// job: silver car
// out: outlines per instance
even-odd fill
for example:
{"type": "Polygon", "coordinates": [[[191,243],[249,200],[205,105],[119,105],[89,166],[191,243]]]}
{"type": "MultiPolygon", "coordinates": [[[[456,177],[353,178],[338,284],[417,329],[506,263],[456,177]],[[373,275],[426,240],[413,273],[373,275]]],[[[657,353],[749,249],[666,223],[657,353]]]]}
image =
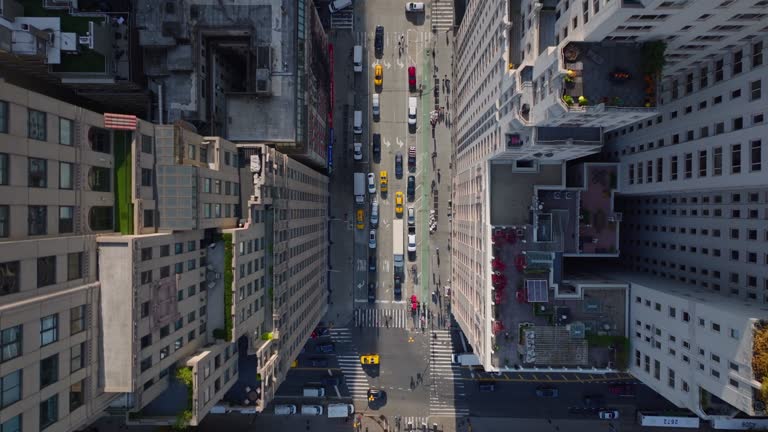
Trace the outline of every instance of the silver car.
{"type": "Polygon", "coordinates": [[[374,228],[378,226],[379,220],[379,206],[378,201],[374,200],[371,204],[370,222],[370,226],[374,228]]]}
{"type": "Polygon", "coordinates": [[[369,234],[369,247],[370,249],[374,249],[377,247],[376,240],[376,231],[372,229],[369,234]]]}
{"type": "Polygon", "coordinates": [[[407,222],[408,226],[415,226],[415,211],[413,207],[408,207],[407,210],[407,222]]]}

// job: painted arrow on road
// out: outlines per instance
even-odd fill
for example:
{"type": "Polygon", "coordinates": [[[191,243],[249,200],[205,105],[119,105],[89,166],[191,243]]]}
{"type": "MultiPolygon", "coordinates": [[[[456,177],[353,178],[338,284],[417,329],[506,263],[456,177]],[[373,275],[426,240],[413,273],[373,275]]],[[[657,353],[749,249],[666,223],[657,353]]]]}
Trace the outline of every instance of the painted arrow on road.
{"type": "Polygon", "coordinates": [[[383,143],[385,147],[389,148],[391,144],[390,140],[389,140],[385,138],[383,138],[383,143]]]}
{"type": "Polygon", "coordinates": [[[396,137],[396,142],[399,148],[401,148],[405,145],[404,141],[401,140],[400,137],[396,137]]]}

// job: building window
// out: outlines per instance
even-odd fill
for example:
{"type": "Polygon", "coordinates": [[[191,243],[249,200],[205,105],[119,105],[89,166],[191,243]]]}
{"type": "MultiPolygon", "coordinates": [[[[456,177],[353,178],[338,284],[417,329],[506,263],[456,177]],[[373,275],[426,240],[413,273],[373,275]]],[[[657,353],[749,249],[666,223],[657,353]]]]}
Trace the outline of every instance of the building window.
{"type": "Polygon", "coordinates": [[[47,188],[47,163],[46,159],[30,158],[28,160],[28,186],[38,188],[47,188]]]}
{"type": "Polygon", "coordinates": [[[97,206],[91,208],[89,212],[89,226],[92,231],[104,231],[113,229],[113,208],[110,206],[97,206]]]}
{"type": "Polygon", "coordinates": [[[3,422],[0,426],[0,432],[22,432],[22,414],[19,414],[3,422]]]}
{"type": "Polygon", "coordinates": [[[9,115],[9,109],[8,102],[4,101],[0,101],[0,133],[8,133],[9,115]]]}
{"type": "Polygon", "coordinates": [[[142,168],[141,171],[141,185],[147,187],[151,187],[152,185],[152,175],[153,173],[151,169],[142,168]]]}
{"type": "Polygon", "coordinates": [[[70,386],[69,401],[69,409],[71,413],[84,404],[84,380],[82,380],[70,386]]]}
{"type": "Polygon", "coordinates": [[[0,238],[5,238],[9,237],[10,233],[10,209],[8,205],[0,205],[0,238]]]}
{"type": "Polygon", "coordinates": [[[67,256],[67,280],[69,281],[83,278],[83,252],[76,252],[74,253],[69,253],[67,256]]]}
{"type": "Polygon", "coordinates": [[[19,292],[20,286],[20,265],[19,261],[14,261],[10,262],[0,263],[0,295],[7,295],[19,292]]]}
{"type": "Polygon", "coordinates": [[[0,185],[9,185],[9,155],[5,153],[0,153],[0,185]]]}
{"type": "Polygon", "coordinates": [[[70,372],[72,373],[78,370],[83,368],[85,364],[85,342],[83,342],[70,348],[70,372]]]}
{"type": "Polygon", "coordinates": [[[209,162],[208,161],[208,150],[205,146],[201,146],[200,149],[200,162],[205,163],[209,162]]]}
{"type": "Polygon", "coordinates": [[[150,354],[150,356],[143,359],[140,364],[140,372],[144,372],[150,368],[152,364],[152,357],[150,354]]]}
{"type": "Polygon", "coordinates": [[[704,150],[699,152],[699,177],[706,177],[707,173],[707,154],[706,150],[704,150]]]}
{"type": "Polygon", "coordinates": [[[20,325],[19,325],[2,330],[0,333],[0,344],[1,356],[0,361],[4,362],[20,356],[23,353],[22,348],[22,326],[20,325]]]}
{"type": "Polygon", "coordinates": [[[763,61],[763,57],[762,53],[763,47],[763,42],[759,41],[752,45],[752,68],[762,65],[763,61]]]}
{"type": "Polygon", "coordinates": [[[51,397],[40,403],[40,415],[39,423],[40,431],[50,426],[58,421],[58,394],[56,394],[51,397]]]}
{"type": "Polygon", "coordinates": [[[86,305],[81,305],[70,309],[70,335],[74,335],[85,330],[86,322],[86,305]]]}
{"type": "Polygon", "coordinates": [[[685,156],[685,170],[684,172],[685,178],[691,178],[692,176],[692,153],[686,153],[685,156]]]}
{"type": "Polygon", "coordinates": [[[47,137],[46,113],[30,109],[28,109],[28,138],[43,141],[45,141],[47,137]]]}
{"type": "Polygon", "coordinates": [[[143,213],[143,226],[146,228],[154,227],[155,225],[155,219],[154,221],[155,211],[152,209],[145,209],[143,213]]]}
{"type": "Polygon", "coordinates": [[[40,288],[46,286],[51,285],[56,283],[56,256],[47,256],[37,258],[37,287],[40,288]]]}
{"type": "Polygon", "coordinates": [[[733,144],[731,147],[731,174],[737,174],[741,172],[741,144],[733,144]]]}
{"type": "Polygon", "coordinates": [[[73,163],[61,162],[59,164],[59,188],[69,190],[73,189],[73,163]]]}
{"type": "Polygon", "coordinates": [[[59,117],[59,143],[63,145],[67,145],[69,146],[73,145],[73,124],[72,120],[59,117]]]}
{"type": "Polygon", "coordinates": [[[104,129],[95,127],[91,127],[89,130],[89,136],[88,136],[91,146],[91,150],[102,153],[111,154],[111,134],[109,130],[104,129]]]}
{"type": "Polygon", "coordinates": [[[58,354],[55,354],[40,361],[40,387],[41,389],[58,381],[59,371],[59,367],[58,354]]]}
{"type": "Polygon", "coordinates": [[[677,180],[678,176],[678,158],[677,156],[673,156],[671,157],[670,166],[670,176],[671,180],[677,180]]]}
{"type": "Polygon", "coordinates": [[[761,171],[761,140],[755,140],[750,143],[750,166],[751,172],[761,171]]]}
{"type": "Polygon", "coordinates": [[[141,135],[142,140],[141,145],[141,150],[143,153],[152,154],[153,152],[153,140],[152,136],[145,135],[141,135]]]}
{"type": "Polygon", "coordinates": [[[713,149],[713,176],[720,176],[722,173],[722,147],[717,147],[713,149]]]}
{"type": "Polygon", "coordinates": [[[109,168],[101,167],[90,167],[88,177],[88,182],[90,187],[92,191],[107,192],[111,192],[111,183],[110,179],[111,173],[109,168]]]}
{"type": "Polygon", "coordinates": [[[17,370],[0,378],[0,407],[5,408],[20,400],[22,393],[22,377],[21,370],[17,370]]]}
{"type": "Polygon", "coordinates": [[[750,101],[752,101],[757,100],[761,98],[761,82],[762,81],[758,80],[750,83],[750,101]]]}
{"type": "Polygon", "coordinates": [[[193,160],[197,159],[196,158],[196,149],[195,145],[189,144],[188,147],[188,159],[193,160]]]}
{"type": "Polygon", "coordinates": [[[40,319],[41,326],[40,333],[40,345],[45,346],[58,341],[58,314],[53,314],[40,319]]]}
{"type": "Polygon", "coordinates": [[[671,369],[668,368],[668,386],[672,388],[675,388],[675,382],[676,380],[675,375],[675,371],[671,369]]]}

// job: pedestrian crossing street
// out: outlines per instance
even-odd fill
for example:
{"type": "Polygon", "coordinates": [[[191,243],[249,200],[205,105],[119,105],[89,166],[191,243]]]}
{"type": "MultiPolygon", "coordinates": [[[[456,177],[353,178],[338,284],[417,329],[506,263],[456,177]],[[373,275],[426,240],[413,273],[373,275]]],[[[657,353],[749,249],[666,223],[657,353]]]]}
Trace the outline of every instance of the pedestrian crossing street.
{"type": "Polygon", "coordinates": [[[431,19],[432,29],[438,31],[445,31],[453,28],[454,15],[453,6],[453,0],[433,0],[431,4],[431,19]]]}
{"type": "Polygon", "coordinates": [[[355,327],[376,327],[399,328],[408,328],[413,327],[413,322],[410,311],[403,308],[389,308],[385,309],[371,308],[356,308],[353,313],[354,318],[353,322],[355,327]]]}
{"type": "MultiPolygon", "coordinates": [[[[353,399],[363,400],[367,400],[367,391],[371,386],[368,380],[368,376],[364,371],[360,362],[359,353],[355,350],[346,353],[337,355],[339,366],[343,373],[345,378],[345,382],[353,399]]],[[[331,340],[337,343],[351,343],[351,333],[349,329],[345,328],[332,328],[330,331],[331,340]]]]}
{"type": "Polygon", "coordinates": [[[354,30],[354,16],[352,7],[344,10],[331,14],[331,29],[342,30],[354,30]]]}
{"type": "Polygon", "coordinates": [[[433,383],[430,393],[430,416],[468,416],[469,412],[464,385],[464,380],[460,379],[462,375],[461,366],[451,364],[451,357],[454,351],[450,330],[432,330],[430,336],[430,372],[433,383]]]}
{"type": "MultiPolygon", "coordinates": [[[[391,45],[396,46],[401,37],[407,40],[408,45],[416,44],[416,46],[425,46],[430,43],[433,37],[432,32],[420,31],[396,32],[384,32],[384,44],[385,50],[391,45]]],[[[365,32],[359,31],[354,33],[355,45],[369,46],[370,49],[373,49],[373,44],[375,36],[375,31],[365,32]]]]}
{"type": "Polygon", "coordinates": [[[404,416],[400,418],[400,430],[408,431],[409,430],[424,430],[422,426],[426,425],[429,427],[428,421],[428,417],[420,417],[404,416]]]}

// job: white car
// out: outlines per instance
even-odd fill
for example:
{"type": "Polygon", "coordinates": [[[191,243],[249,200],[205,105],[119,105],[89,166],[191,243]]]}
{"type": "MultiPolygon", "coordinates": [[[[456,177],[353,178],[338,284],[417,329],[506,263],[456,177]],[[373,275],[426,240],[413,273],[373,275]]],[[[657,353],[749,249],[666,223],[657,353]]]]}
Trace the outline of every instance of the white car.
{"type": "Polygon", "coordinates": [[[373,173],[369,173],[367,177],[368,181],[368,191],[371,195],[376,193],[376,175],[373,173]]]}
{"type": "Polygon", "coordinates": [[[375,249],[376,247],[376,230],[372,229],[369,234],[369,248],[371,249],[375,249]]]}
{"type": "Polygon", "coordinates": [[[603,410],[598,413],[600,419],[607,420],[614,420],[619,418],[619,411],[615,410],[603,410]]]}
{"type": "Polygon", "coordinates": [[[409,227],[415,226],[415,212],[413,207],[408,207],[407,212],[407,222],[409,227]]]}
{"type": "Polygon", "coordinates": [[[410,2],[406,3],[405,8],[406,12],[424,12],[425,8],[425,4],[422,2],[410,2]]]}
{"type": "Polygon", "coordinates": [[[379,222],[379,206],[378,201],[374,200],[371,204],[370,223],[371,227],[377,227],[379,222]]]}
{"type": "Polygon", "coordinates": [[[412,126],[416,125],[417,109],[417,100],[414,96],[409,98],[408,111],[408,124],[412,126]]]}
{"type": "Polygon", "coordinates": [[[362,160],[362,143],[355,143],[353,144],[354,148],[354,160],[358,160],[356,161],[362,160]]]}
{"type": "Polygon", "coordinates": [[[352,5],[352,0],[333,0],[329,5],[329,10],[331,14],[335,13],[352,5]]]}
{"type": "Polygon", "coordinates": [[[415,230],[412,231],[408,233],[408,240],[407,251],[410,253],[416,252],[416,237],[415,230]]]}

